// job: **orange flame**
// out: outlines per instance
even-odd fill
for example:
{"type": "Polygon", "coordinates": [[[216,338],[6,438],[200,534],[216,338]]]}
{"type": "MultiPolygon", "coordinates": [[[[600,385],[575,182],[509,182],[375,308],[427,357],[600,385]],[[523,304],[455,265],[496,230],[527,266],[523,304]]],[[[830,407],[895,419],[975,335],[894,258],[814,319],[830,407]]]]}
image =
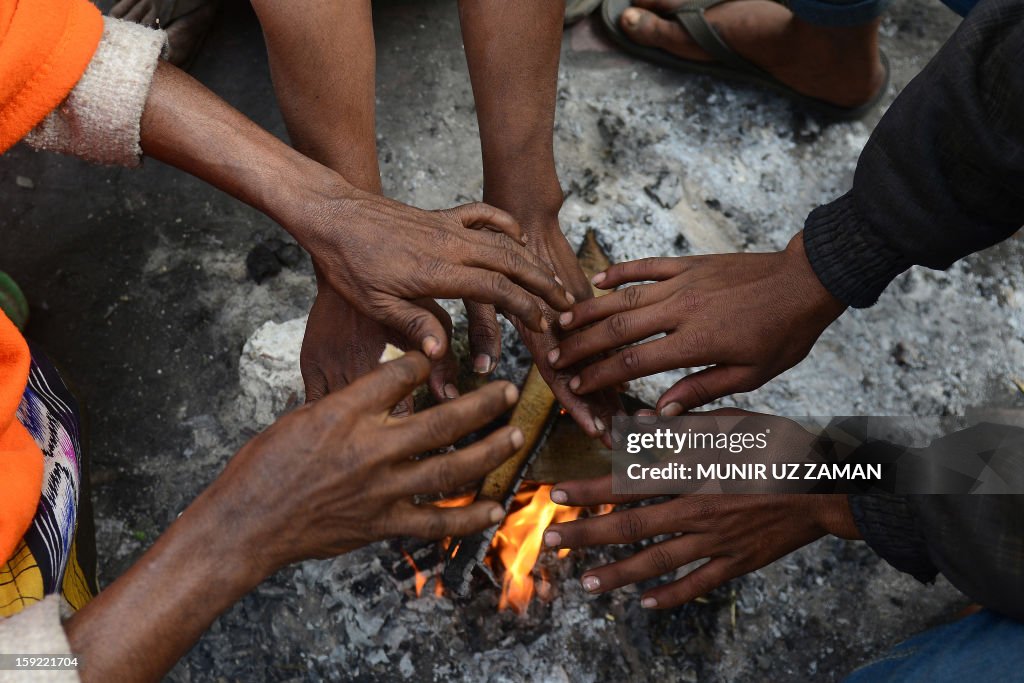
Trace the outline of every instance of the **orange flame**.
{"type": "Polygon", "coordinates": [[[408,553],[403,550],[402,553],[409,565],[411,566],[415,573],[414,583],[416,596],[420,597],[427,580],[427,576],[419,570],[412,557],[408,553]]]}
{"type": "MultiPolygon", "coordinates": [[[[503,587],[499,605],[500,610],[511,608],[520,613],[526,609],[534,592],[533,570],[543,545],[543,533],[550,524],[572,521],[579,516],[581,509],[559,506],[550,500],[551,486],[541,486],[534,492],[519,492],[517,500],[529,497],[525,506],[509,515],[495,536],[493,544],[505,569],[503,580],[503,587]]],[[[564,557],[568,550],[559,551],[559,557],[564,557]]]]}
{"type": "MultiPolygon", "coordinates": [[[[490,552],[486,560],[491,567],[492,555],[496,554],[504,569],[502,592],[499,601],[499,610],[512,609],[518,613],[524,612],[538,589],[544,594],[550,593],[551,588],[546,570],[542,567],[540,585],[535,585],[534,569],[543,547],[543,535],[549,524],[569,522],[578,518],[584,509],[557,505],[550,500],[551,485],[543,485],[536,488],[530,487],[519,491],[515,498],[514,510],[506,518],[492,540],[490,552]]],[[[475,494],[436,501],[434,505],[445,508],[466,506],[475,500],[475,494]]],[[[428,579],[416,566],[411,556],[403,551],[406,561],[414,568],[416,596],[420,596],[428,579]]],[[[440,576],[436,576],[432,593],[439,598],[445,593],[440,576]]],[[[613,510],[613,505],[603,505],[592,512],[604,514],[613,510]]],[[[559,560],[569,554],[568,548],[557,551],[559,560]]],[[[442,541],[445,550],[451,544],[451,538],[442,541]]]]}

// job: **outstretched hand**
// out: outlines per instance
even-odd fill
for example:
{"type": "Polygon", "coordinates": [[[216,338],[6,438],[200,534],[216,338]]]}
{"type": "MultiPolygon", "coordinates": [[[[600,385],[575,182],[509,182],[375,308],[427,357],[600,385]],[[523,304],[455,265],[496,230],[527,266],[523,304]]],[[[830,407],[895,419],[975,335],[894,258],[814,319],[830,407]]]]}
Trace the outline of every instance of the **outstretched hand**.
{"type": "MultiPolygon", "coordinates": [[[[846,495],[784,495],[714,494],[678,496],[659,503],[615,511],[606,515],[550,526],[543,537],[546,545],[553,548],[576,548],[613,544],[629,544],[667,534],[671,537],[648,546],[627,559],[586,571],[580,579],[585,591],[600,593],[665,575],[669,581],[643,593],[640,604],[647,609],[675,608],[705,594],[732,579],[758,569],[829,533],[845,538],[859,538],[846,495]],[[676,578],[677,569],[706,557],[709,561],[680,578],[676,578]]],[[[613,495],[611,476],[598,479],[558,484],[551,493],[552,500],[562,505],[587,506],[612,503],[617,504],[642,500],[643,496],[624,497],[613,495]]]]}
{"type": "Polygon", "coordinates": [[[540,301],[558,310],[567,310],[574,300],[557,281],[550,267],[523,246],[520,226],[506,213],[480,202],[440,211],[425,211],[371,194],[348,189],[305,212],[303,227],[291,230],[311,255],[323,279],[357,311],[391,329],[416,344],[430,359],[441,359],[448,350],[448,337],[442,320],[415,300],[430,298],[464,298],[494,306],[515,316],[528,329],[541,334],[549,329],[540,301]]]}
{"type": "Polygon", "coordinates": [[[651,258],[614,265],[594,278],[595,287],[610,289],[623,284],[654,281],[628,287],[603,297],[581,301],[559,319],[562,329],[570,333],[551,356],[552,365],[561,372],[575,365],[596,358],[572,377],[568,386],[578,395],[605,390],[630,380],[673,369],[709,366],[680,380],[663,394],[657,404],[658,414],[674,416],[730,394],[751,391],[803,360],[823,330],[845,310],[845,306],[826,291],[812,270],[803,249],[802,233],[798,233],[784,251],[667,258],[651,258]]]}
{"type": "Polygon", "coordinates": [[[351,386],[290,413],[242,448],[209,491],[234,509],[253,511],[238,522],[248,527],[243,533],[268,572],[302,559],[333,556],[391,536],[411,536],[433,539],[471,534],[498,522],[504,514],[501,506],[487,501],[447,509],[413,502],[413,495],[444,493],[479,479],[507,458],[524,442],[520,429],[507,426],[461,450],[416,461],[412,457],[450,444],[495,419],[517,402],[519,392],[509,382],[493,382],[480,389],[444,404],[401,419],[391,416],[394,407],[430,376],[430,362],[418,352],[412,352],[355,381],[351,386]]]}
{"type": "MultiPolygon", "coordinates": [[[[615,385],[586,394],[573,391],[569,385],[576,371],[564,365],[554,366],[549,362],[550,352],[560,344],[560,332],[555,321],[558,314],[538,299],[537,303],[551,322],[549,329],[538,332],[521,319],[514,316],[510,318],[530,352],[538,369],[559,402],[569,413],[589,437],[602,439],[610,447],[611,420],[614,416],[624,414],[615,385]]],[[[571,247],[561,231],[556,216],[552,225],[524,225],[529,235],[528,248],[557,273],[560,280],[577,301],[593,300],[593,292],[571,247]]]]}

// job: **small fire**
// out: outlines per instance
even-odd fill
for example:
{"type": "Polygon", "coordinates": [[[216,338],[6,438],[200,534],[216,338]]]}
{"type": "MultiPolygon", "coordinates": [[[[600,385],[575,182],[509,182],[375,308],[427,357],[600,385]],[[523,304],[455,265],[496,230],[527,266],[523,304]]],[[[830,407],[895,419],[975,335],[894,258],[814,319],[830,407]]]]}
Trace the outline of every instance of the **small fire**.
{"type": "MultiPolygon", "coordinates": [[[[569,522],[578,518],[584,509],[557,505],[550,500],[551,485],[523,488],[517,495],[511,512],[496,533],[485,561],[493,570],[499,561],[503,571],[503,583],[498,610],[512,609],[518,613],[525,611],[535,593],[540,593],[544,600],[552,589],[545,569],[541,568],[540,583],[535,582],[534,571],[543,546],[543,535],[549,524],[569,522]]],[[[421,597],[430,576],[419,569],[410,555],[403,551],[405,559],[415,572],[414,585],[416,597],[421,597]]],[[[464,506],[472,502],[476,496],[468,495],[437,501],[434,505],[447,508],[464,506]]],[[[444,590],[440,575],[435,575],[432,592],[435,597],[443,596],[444,590]]],[[[597,514],[606,514],[613,509],[613,505],[603,505],[591,511],[597,514]]],[[[557,557],[561,559],[569,554],[568,548],[557,551],[557,557]]],[[[448,537],[441,542],[446,551],[452,540],[448,537]]]]}
{"type": "Polygon", "coordinates": [[[403,550],[402,553],[408,563],[413,569],[415,573],[414,580],[414,584],[416,596],[420,597],[422,593],[428,577],[424,573],[420,571],[412,557],[412,556],[403,550]]]}
{"type": "MultiPolygon", "coordinates": [[[[492,543],[504,568],[503,586],[499,604],[499,610],[511,608],[520,614],[526,609],[535,591],[534,586],[533,570],[543,546],[543,533],[550,524],[574,521],[583,511],[579,508],[559,506],[550,500],[551,486],[545,485],[533,491],[521,491],[515,499],[524,506],[509,514],[496,534],[492,543]]],[[[558,552],[560,558],[569,554],[567,549],[558,552]]]]}

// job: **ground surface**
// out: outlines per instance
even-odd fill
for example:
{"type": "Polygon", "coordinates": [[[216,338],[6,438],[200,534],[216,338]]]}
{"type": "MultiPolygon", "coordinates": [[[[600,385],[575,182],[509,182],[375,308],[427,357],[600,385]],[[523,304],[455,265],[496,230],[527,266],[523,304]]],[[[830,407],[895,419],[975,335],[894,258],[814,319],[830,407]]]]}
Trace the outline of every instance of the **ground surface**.
{"type": "MultiPolygon", "coordinates": [[[[303,316],[312,296],[311,271],[305,261],[258,286],[246,276],[245,257],[256,243],[285,235],[266,218],[192,179],[152,161],[140,170],[100,169],[18,148],[0,160],[1,267],[22,283],[34,308],[30,334],[47,348],[79,390],[89,410],[102,579],[109,583],[129,566],[267,416],[266,396],[284,396],[295,372],[239,383],[239,361],[245,341],[267,320],[281,323],[303,316]]],[[[591,599],[572,578],[601,558],[582,554],[555,568],[554,602],[534,605],[526,618],[494,613],[496,594],[484,586],[468,605],[411,596],[392,579],[398,552],[389,546],[284,571],[224,616],[170,677],[175,681],[392,680],[834,680],[898,640],[952,615],[964,601],[945,583],[926,588],[893,571],[860,545],[824,540],[717,592],[710,601],[672,613],[641,612],[634,592],[591,599]]],[[[781,247],[812,207],[845,191],[873,121],[826,127],[801,115],[779,98],[676,74],[629,60],[606,46],[596,25],[583,24],[566,35],[555,146],[568,196],[562,226],[575,242],[587,227],[598,229],[615,258],[781,247]]],[[[1024,366],[1024,279],[1020,271],[1024,248],[1019,238],[942,273],[915,271],[899,280],[873,309],[846,315],[825,336],[807,361],[769,386],[735,401],[739,406],[785,414],[943,414],[985,403],[1020,404],[1008,380],[1024,366]]],[[[480,197],[481,183],[475,121],[453,1],[376,4],[379,59],[379,140],[385,191],[398,199],[433,209],[480,197]]],[[[257,23],[245,6],[229,5],[193,74],[262,125],[283,137],[257,23]]],[[[890,97],[915,75],[955,26],[955,18],[937,3],[910,0],[897,4],[885,22],[883,43],[895,67],[890,97]]],[[[674,378],[665,376],[638,385],[649,401],[674,378]]],[[[293,355],[298,324],[278,331],[293,355]]]]}

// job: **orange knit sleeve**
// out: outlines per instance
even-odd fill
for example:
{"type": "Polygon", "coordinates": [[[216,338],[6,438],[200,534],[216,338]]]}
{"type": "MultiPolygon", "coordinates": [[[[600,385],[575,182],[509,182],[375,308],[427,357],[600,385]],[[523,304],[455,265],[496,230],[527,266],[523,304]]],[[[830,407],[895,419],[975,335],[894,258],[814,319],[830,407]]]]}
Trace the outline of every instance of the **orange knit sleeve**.
{"type": "MultiPolygon", "coordinates": [[[[4,152],[22,138],[65,99],[87,68],[102,36],[103,22],[100,12],[86,0],[0,0],[0,153],[4,152]]],[[[16,412],[27,382],[30,360],[27,344],[9,319],[0,312],[0,563],[5,562],[29,526],[37,508],[43,476],[43,457],[31,436],[17,419],[16,412]]]]}
{"type": "Polygon", "coordinates": [[[6,562],[29,526],[35,514],[41,493],[43,473],[43,456],[30,434],[18,420],[16,415],[28,378],[30,363],[30,354],[27,344],[11,321],[0,311],[0,564],[6,562]]]}
{"type": "Polygon", "coordinates": [[[99,43],[103,30],[103,21],[99,10],[87,0],[0,0],[0,153],[4,152],[22,138],[65,99],[85,71],[99,43]]]}

